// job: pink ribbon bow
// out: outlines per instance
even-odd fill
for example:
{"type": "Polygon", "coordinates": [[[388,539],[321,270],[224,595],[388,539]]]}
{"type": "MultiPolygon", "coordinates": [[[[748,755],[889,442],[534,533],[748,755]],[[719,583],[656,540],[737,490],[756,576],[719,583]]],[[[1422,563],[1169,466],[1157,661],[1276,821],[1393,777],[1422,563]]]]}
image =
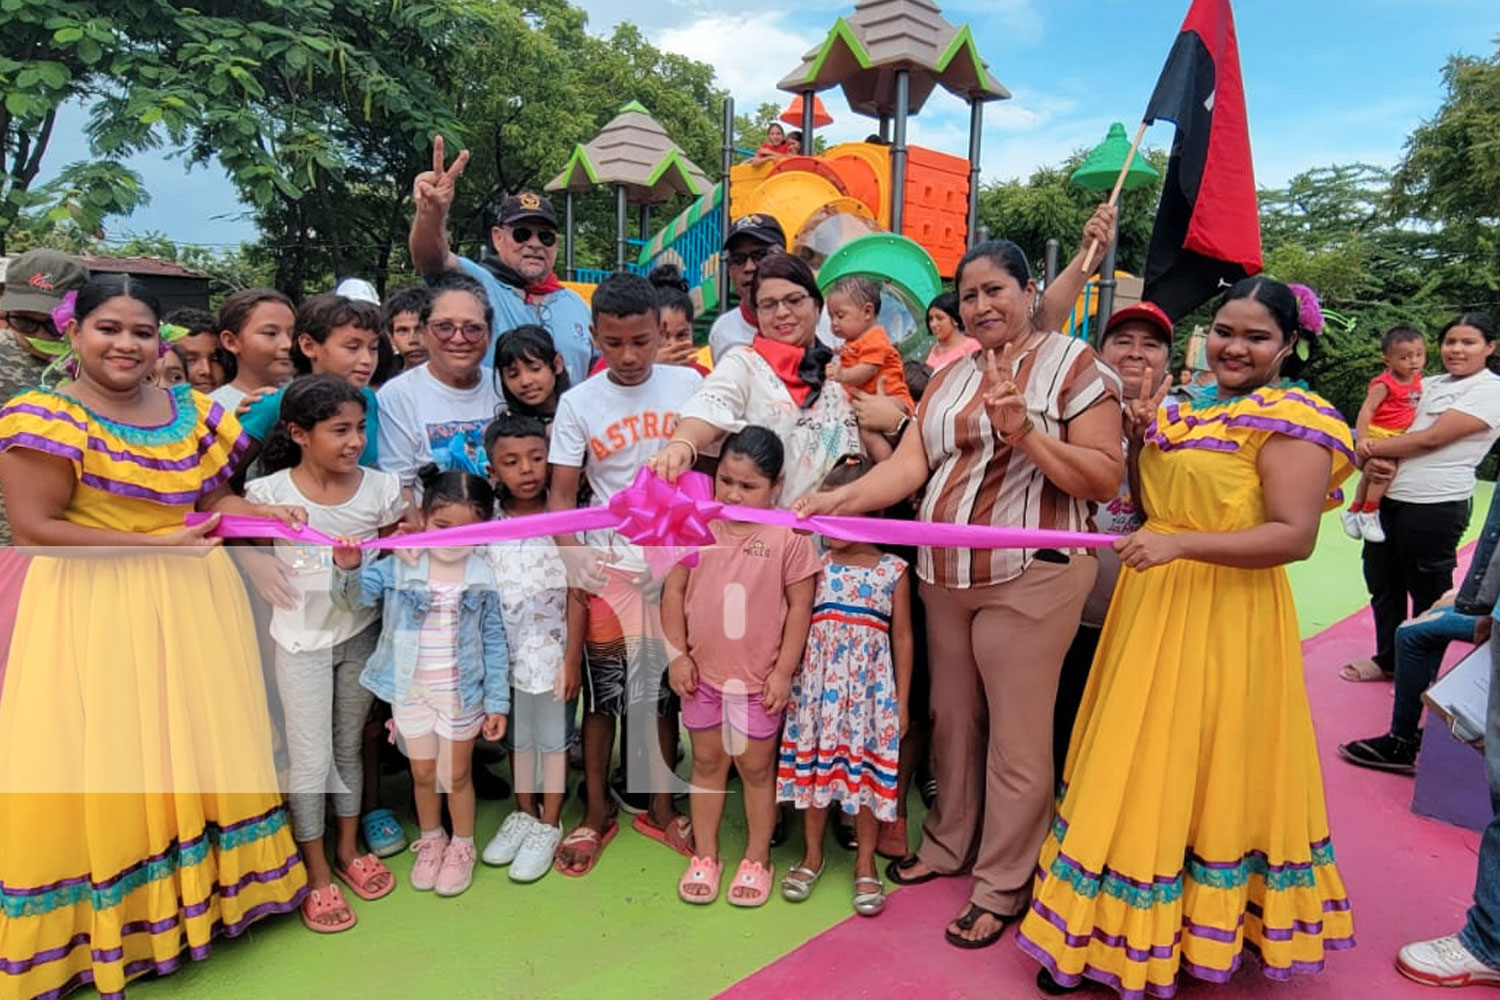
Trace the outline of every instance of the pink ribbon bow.
{"type": "Polygon", "coordinates": [[[697,548],[717,544],[709,524],[722,515],[723,505],[712,499],[712,480],[700,473],[686,472],[675,486],[668,484],[643,467],[630,486],[609,499],[607,508],[619,521],[616,530],[630,541],[645,548],[648,562],[656,575],[680,561],[691,568],[698,563],[697,548]]]}

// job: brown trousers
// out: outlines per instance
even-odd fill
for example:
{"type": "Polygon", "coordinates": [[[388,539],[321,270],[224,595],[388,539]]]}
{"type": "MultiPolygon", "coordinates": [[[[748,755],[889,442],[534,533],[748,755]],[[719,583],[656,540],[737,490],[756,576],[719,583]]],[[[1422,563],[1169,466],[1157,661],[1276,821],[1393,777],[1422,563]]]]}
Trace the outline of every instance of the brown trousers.
{"type": "Polygon", "coordinates": [[[1052,755],[1052,724],[1059,674],[1097,570],[1097,559],[1074,554],[1067,565],[1036,561],[1017,579],[989,587],[958,589],[922,584],[932,676],[933,762],[939,797],[925,822],[918,857],[937,872],[957,873],[973,866],[972,904],[1003,914],[1017,913],[1027,904],[1039,851],[1053,815],[1055,790],[1052,755]]]}

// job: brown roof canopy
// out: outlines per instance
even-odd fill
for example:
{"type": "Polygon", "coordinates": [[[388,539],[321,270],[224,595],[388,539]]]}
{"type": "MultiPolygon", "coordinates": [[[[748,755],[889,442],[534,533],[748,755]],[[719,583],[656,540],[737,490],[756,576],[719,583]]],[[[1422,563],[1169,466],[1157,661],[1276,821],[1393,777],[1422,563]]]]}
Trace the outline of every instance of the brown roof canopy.
{"type": "Polygon", "coordinates": [[[801,65],[777,85],[786,92],[820,91],[841,85],[853,111],[872,116],[895,114],[895,73],[902,69],[909,70],[909,114],[918,112],[937,85],[967,100],[989,101],[1009,98],[1011,93],[992,76],[979,55],[968,25],[956,28],[945,20],[939,8],[929,0],[858,0],[852,17],[838,19],[821,44],[806,54],[801,65]]]}
{"type": "Polygon", "coordinates": [[[583,192],[599,186],[625,186],[628,201],[637,204],[662,204],[676,195],[699,196],[709,191],[713,184],[699,167],[690,160],[642,105],[633,100],[588,143],[577,145],[562,172],[545,185],[548,192],[564,191],[583,192]]]}

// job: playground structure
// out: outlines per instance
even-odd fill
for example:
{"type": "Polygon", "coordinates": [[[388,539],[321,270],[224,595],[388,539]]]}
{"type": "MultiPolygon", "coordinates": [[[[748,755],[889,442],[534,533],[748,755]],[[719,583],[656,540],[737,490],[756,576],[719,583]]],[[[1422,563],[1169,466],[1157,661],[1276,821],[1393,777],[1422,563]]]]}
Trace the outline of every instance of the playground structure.
{"type": "MultiPolygon", "coordinates": [[[[720,263],[729,220],[754,212],[775,217],[788,237],[788,251],[809,260],[824,287],[845,274],[865,274],[883,282],[888,293],[879,318],[895,342],[909,351],[921,348],[926,307],[976,238],[983,104],[1011,97],[981,59],[968,26],[951,26],[931,0],[858,0],[851,16],[838,18],[824,38],[778,86],[794,97],[782,120],[801,122],[803,151],[813,151],[816,129],[826,122],[817,93],[839,87],[853,111],[874,118],[878,130],[869,141],[839,143],[815,155],[794,155],[759,163],[736,162],[747,152],[736,147],[733,101],[725,101],[722,180],[715,184],[674,145],[644,107],[631,101],[589,144],[577,146],[566,167],[546,188],[566,193],[567,276],[586,297],[608,271],[575,267],[573,259],[573,197],[594,187],[613,187],[617,201],[617,267],[645,273],[662,264],[675,264],[687,279],[698,315],[712,317],[728,307],[728,278],[720,263]],[[970,108],[967,158],[908,144],[906,123],[939,87],[964,100],[970,108]],[[678,195],[697,196],[688,207],[648,239],[650,209],[678,195]],[[639,206],[639,237],[629,236],[628,206],[639,206]]],[[[1096,299],[1092,285],[1075,312],[1086,319],[1096,299]]]]}

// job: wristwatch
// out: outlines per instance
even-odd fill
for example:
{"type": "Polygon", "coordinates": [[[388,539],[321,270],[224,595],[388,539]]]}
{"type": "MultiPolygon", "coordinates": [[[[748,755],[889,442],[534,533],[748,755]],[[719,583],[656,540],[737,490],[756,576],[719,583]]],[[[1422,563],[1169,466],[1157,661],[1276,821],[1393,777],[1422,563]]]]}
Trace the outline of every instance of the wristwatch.
{"type": "Polygon", "coordinates": [[[898,423],[891,436],[898,441],[902,438],[905,432],[911,423],[912,419],[910,415],[904,415],[898,423]]]}

